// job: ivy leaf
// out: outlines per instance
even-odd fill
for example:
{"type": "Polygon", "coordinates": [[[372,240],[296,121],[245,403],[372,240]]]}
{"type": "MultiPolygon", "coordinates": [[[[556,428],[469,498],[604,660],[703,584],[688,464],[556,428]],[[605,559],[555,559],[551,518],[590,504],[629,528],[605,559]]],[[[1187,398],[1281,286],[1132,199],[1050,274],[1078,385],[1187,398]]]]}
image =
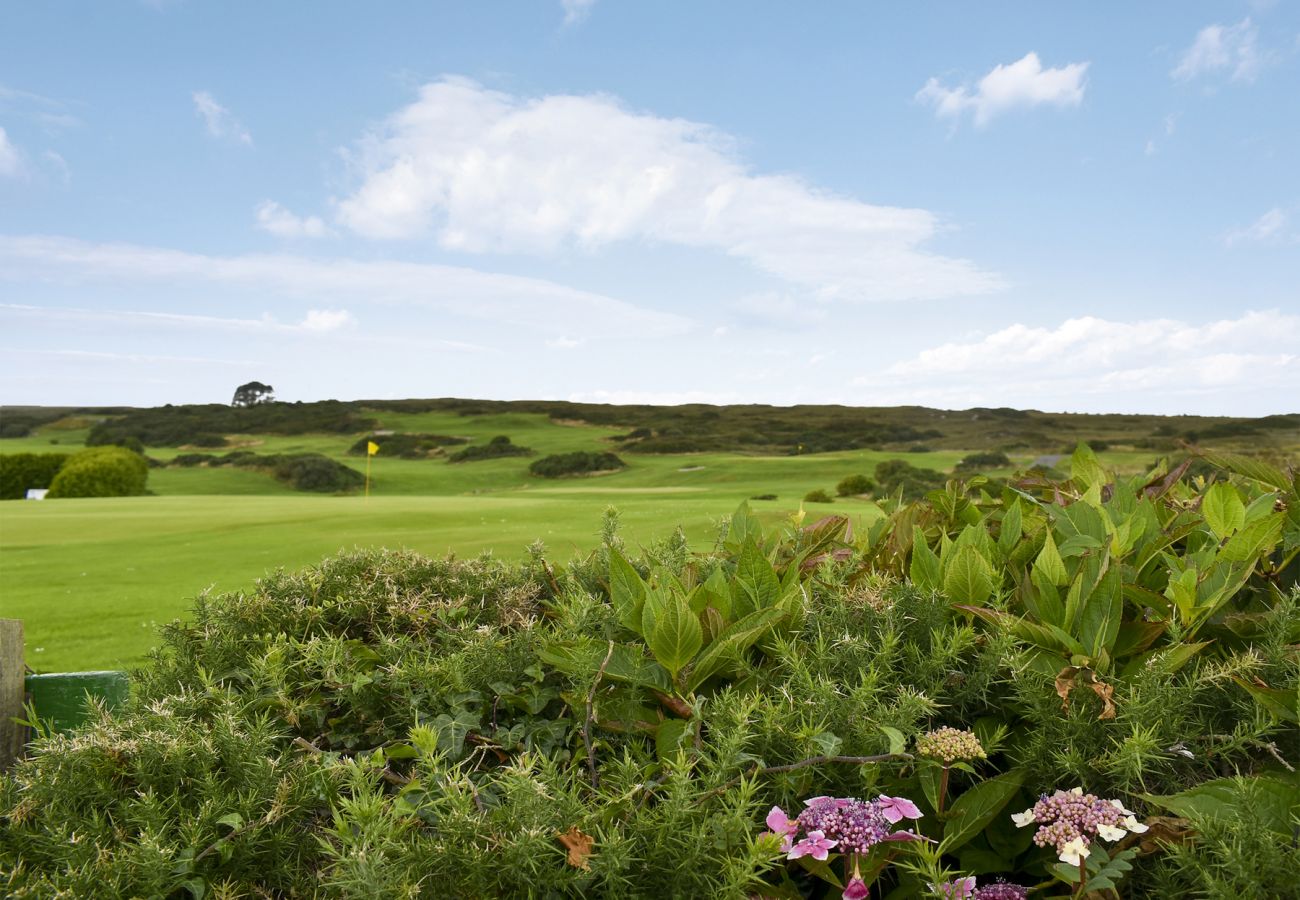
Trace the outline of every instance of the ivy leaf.
{"type": "Polygon", "coordinates": [[[944,592],[952,599],[969,604],[982,604],[988,600],[993,590],[992,574],[988,563],[975,547],[965,546],[955,551],[948,565],[943,584],[944,592]]]}
{"type": "Polygon", "coordinates": [[[893,755],[900,755],[906,752],[906,739],[904,734],[899,729],[882,725],[877,727],[887,738],[889,742],[889,748],[888,752],[893,755]]]}

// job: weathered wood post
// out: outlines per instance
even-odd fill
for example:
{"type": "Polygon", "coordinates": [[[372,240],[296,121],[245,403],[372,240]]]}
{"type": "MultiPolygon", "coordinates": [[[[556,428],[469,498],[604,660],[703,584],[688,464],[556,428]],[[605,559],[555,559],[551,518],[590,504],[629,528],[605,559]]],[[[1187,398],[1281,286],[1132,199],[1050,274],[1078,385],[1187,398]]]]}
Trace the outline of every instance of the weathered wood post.
{"type": "Polygon", "coordinates": [[[15,721],[24,714],[25,674],[23,627],[22,620],[0,619],[0,771],[8,769],[22,753],[25,741],[25,728],[15,721]]]}

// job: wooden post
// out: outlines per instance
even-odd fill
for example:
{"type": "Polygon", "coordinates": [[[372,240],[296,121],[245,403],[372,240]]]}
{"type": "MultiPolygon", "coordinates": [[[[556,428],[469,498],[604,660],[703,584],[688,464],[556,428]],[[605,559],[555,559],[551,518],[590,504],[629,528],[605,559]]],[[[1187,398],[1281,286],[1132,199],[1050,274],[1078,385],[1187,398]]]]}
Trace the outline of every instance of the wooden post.
{"type": "Polygon", "coordinates": [[[16,761],[23,751],[25,740],[25,728],[15,720],[24,716],[25,676],[23,626],[21,619],[0,619],[0,771],[6,770],[16,761]]]}

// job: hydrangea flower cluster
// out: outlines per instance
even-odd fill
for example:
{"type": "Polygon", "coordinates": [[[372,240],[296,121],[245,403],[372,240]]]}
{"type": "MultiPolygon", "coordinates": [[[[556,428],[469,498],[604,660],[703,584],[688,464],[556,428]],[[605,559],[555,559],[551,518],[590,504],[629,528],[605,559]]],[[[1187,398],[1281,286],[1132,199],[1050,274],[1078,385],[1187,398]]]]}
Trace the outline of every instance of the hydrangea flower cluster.
{"type": "Polygon", "coordinates": [[[977,736],[971,732],[944,726],[917,737],[917,754],[922,757],[937,760],[947,765],[957,761],[971,761],[986,758],[986,753],[977,736]]]}
{"type": "Polygon", "coordinates": [[[947,900],[1026,900],[1029,889],[1023,886],[1000,881],[977,888],[975,876],[968,876],[936,886],[930,885],[931,889],[947,900]]]}
{"type": "MultiPolygon", "coordinates": [[[[765,820],[770,832],[783,838],[781,848],[791,860],[807,856],[819,861],[827,860],[831,851],[852,856],[866,852],[874,845],[887,841],[917,841],[925,839],[914,832],[895,829],[903,819],[915,820],[923,817],[920,809],[909,799],[883,795],[870,802],[854,798],[815,797],[805,802],[806,808],[792,819],[780,807],[773,807],[765,820]]],[[[849,900],[861,900],[869,895],[867,887],[860,874],[854,857],[851,878],[842,895],[849,900]]]]}
{"type": "Polygon", "coordinates": [[[1090,855],[1089,843],[1097,837],[1110,841],[1120,840],[1127,832],[1140,833],[1149,830],[1118,800],[1103,800],[1077,787],[1069,791],[1057,791],[1051,795],[1044,794],[1032,808],[1011,817],[1019,828],[1036,823],[1040,826],[1033,839],[1035,844],[1042,847],[1051,846],[1055,848],[1061,861],[1077,866],[1090,855]]]}

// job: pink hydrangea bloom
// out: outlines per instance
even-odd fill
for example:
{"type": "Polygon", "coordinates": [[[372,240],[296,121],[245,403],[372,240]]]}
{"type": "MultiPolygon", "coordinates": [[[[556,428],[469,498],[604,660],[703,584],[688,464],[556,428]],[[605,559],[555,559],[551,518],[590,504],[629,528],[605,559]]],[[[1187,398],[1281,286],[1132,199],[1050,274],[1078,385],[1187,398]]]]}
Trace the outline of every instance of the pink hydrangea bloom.
{"type": "Polygon", "coordinates": [[[914,803],[906,798],[881,795],[877,802],[881,814],[892,824],[896,824],[904,818],[916,820],[922,817],[922,813],[914,803]]]}
{"type": "Polygon", "coordinates": [[[788,859],[796,859],[806,856],[811,856],[814,860],[825,861],[828,857],[829,851],[837,845],[837,841],[828,839],[820,830],[809,831],[805,838],[794,845],[788,854],[788,859]]]}
{"type": "Polygon", "coordinates": [[[963,878],[957,879],[938,885],[929,884],[930,888],[946,900],[973,900],[976,896],[976,879],[973,875],[963,878]]]}
{"type": "Polygon", "coordinates": [[[845,900],[865,900],[869,895],[868,889],[862,878],[854,876],[845,888],[842,895],[845,900]]]}

